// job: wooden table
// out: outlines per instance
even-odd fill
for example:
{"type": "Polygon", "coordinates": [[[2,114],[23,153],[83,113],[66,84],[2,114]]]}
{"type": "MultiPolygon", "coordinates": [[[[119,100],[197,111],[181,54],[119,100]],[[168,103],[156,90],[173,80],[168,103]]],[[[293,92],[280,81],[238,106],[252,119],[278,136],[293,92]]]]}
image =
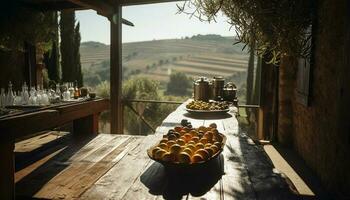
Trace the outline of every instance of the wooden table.
{"type": "Polygon", "coordinates": [[[17,194],[23,196],[33,196],[37,198],[52,199],[122,199],[126,200],[157,199],[267,199],[291,199],[295,198],[284,178],[274,168],[261,147],[256,145],[249,137],[239,131],[238,123],[233,112],[220,116],[194,117],[186,113],[184,103],[167,117],[154,135],[142,136],[98,134],[95,138],[78,143],[69,143],[33,164],[17,172],[16,177],[17,194]],[[149,159],[146,153],[146,149],[155,144],[167,130],[179,124],[180,120],[187,118],[195,127],[212,123],[216,123],[220,132],[226,135],[227,141],[222,156],[218,157],[216,168],[200,176],[196,175],[167,174],[162,165],[149,159]]]}
{"type": "Polygon", "coordinates": [[[61,104],[56,106],[51,106],[43,108],[1,118],[0,121],[0,169],[0,199],[12,199],[14,192],[14,160],[13,155],[15,140],[37,132],[51,129],[69,122],[73,122],[73,130],[76,135],[98,133],[98,117],[99,113],[109,108],[109,101],[104,99],[97,99],[95,100],[91,100],[79,102],[61,104]]]}

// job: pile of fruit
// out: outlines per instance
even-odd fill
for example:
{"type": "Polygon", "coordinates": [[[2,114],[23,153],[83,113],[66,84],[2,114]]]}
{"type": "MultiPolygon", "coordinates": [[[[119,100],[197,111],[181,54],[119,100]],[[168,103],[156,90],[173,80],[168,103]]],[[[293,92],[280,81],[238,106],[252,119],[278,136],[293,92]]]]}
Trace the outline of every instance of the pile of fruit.
{"type": "Polygon", "coordinates": [[[183,163],[188,164],[204,162],[208,160],[218,154],[223,147],[223,135],[218,132],[217,127],[215,123],[209,125],[209,127],[201,126],[198,128],[194,128],[187,122],[183,120],[182,122],[182,126],[178,126],[173,129],[170,129],[167,134],[163,135],[163,137],[160,142],[149,150],[152,158],[156,160],[172,163],[183,163]]]}
{"type": "Polygon", "coordinates": [[[193,101],[192,101],[188,104],[186,106],[187,109],[198,110],[224,110],[229,108],[228,104],[225,102],[219,102],[213,101],[215,102],[207,102],[195,100],[193,101]]]}

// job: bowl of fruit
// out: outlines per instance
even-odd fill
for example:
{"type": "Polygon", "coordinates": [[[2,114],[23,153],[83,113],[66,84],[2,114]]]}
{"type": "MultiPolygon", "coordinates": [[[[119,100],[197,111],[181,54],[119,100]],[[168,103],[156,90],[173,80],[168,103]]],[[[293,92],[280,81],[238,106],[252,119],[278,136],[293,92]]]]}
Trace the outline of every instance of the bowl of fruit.
{"type": "Polygon", "coordinates": [[[192,101],[186,105],[186,110],[190,113],[225,113],[229,111],[229,105],[225,102],[220,102],[214,101],[206,102],[197,100],[193,100],[195,101],[192,101]]]}
{"type": "Polygon", "coordinates": [[[153,160],[162,164],[167,169],[182,169],[186,170],[190,169],[194,169],[208,165],[215,160],[223,150],[226,140],[226,136],[218,132],[215,122],[206,127],[207,126],[201,126],[197,128],[193,128],[190,124],[175,127],[164,134],[162,139],[153,146],[147,150],[148,156],[153,160]]]}

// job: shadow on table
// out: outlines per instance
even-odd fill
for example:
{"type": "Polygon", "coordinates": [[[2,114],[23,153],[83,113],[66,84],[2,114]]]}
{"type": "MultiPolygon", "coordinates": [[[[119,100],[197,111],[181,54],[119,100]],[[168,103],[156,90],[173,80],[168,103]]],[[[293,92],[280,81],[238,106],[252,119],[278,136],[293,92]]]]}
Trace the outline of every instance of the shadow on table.
{"type": "Polygon", "coordinates": [[[201,119],[205,120],[207,119],[211,120],[222,119],[231,118],[232,116],[231,114],[227,113],[223,113],[219,114],[215,113],[185,113],[184,116],[189,118],[196,119],[201,119]]]}
{"type": "Polygon", "coordinates": [[[194,172],[189,173],[182,171],[178,171],[168,170],[159,163],[155,162],[142,174],[140,178],[142,183],[148,188],[150,193],[154,195],[162,195],[164,199],[182,199],[182,196],[190,194],[197,197],[201,196],[207,193],[221,178],[224,173],[224,160],[222,155],[221,155],[204,168],[199,168],[194,172]]]}

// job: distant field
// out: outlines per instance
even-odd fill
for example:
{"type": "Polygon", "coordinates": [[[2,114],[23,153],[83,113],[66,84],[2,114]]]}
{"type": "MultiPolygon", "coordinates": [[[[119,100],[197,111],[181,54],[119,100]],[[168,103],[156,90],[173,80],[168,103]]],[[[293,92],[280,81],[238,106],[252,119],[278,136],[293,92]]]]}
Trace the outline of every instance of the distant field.
{"type": "MultiPolygon", "coordinates": [[[[123,66],[124,76],[135,75],[141,77],[145,77],[162,82],[164,85],[169,79],[169,74],[176,71],[185,73],[190,77],[206,76],[211,77],[215,75],[220,75],[226,77],[232,76],[235,72],[244,72],[247,70],[248,58],[249,56],[247,52],[240,49],[244,46],[240,44],[233,46],[234,38],[222,38],[214,41],[210,40],[182,39],[160,40],[129,43],[123,44],[123,66]]],[[[88,78],[97,74],[103,74],[108,73],[105,63],[103,68],[103,62],[108,62],[110,55],[109,46],[96,42],[81,43],[80,54],[81,52],[81,61],[85,79],[89,80],[88,78]]]]}

